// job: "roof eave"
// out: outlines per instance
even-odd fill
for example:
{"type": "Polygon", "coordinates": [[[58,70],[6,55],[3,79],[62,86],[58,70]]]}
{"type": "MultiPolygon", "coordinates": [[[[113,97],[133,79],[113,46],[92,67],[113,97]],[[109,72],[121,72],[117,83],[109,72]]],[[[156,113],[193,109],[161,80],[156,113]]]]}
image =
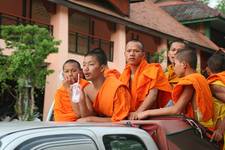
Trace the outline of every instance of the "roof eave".
{"type": "Polygon", "coordinates": [[[186,20],[179,20],[182,24],[187,25],[188,24],[192,24],[206,22],[214,21],[218,19],[220,17],[210,17],[208,18],[202,18],[198,19],[186,20]]]}
{"type": "Polygon", "coordinates": [[[101,12],[97,10],[90,9],[90,8],[73,3],[67,0],[47,0],[61,5],[63,5],[67,7],[81,12],[84,13],[100,18],[111,22],[114,22],[125,25],[130,28],[132,28],[146,33],[150,33],[155,36],[162,37],[163,37],[169,40],[178,41],[187,41],[187,43],[192,45],[192,47],[200,49],[204,51],[212,52],[216,50],[211,48],[202,46],[192,42],[188,41],[184,39],[179,38],[172,35],[161,32],[144,26],[129,21],[124,18],[117,17],[112,15],[101,12]]]}

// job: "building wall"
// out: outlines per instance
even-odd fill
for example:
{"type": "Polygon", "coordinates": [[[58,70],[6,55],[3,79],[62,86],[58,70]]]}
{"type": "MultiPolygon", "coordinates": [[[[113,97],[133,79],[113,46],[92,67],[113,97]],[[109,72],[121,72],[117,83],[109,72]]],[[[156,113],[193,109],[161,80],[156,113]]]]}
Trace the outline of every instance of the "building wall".
{"type": "Polygon", "coordinates": [[[0,10],[1,12],[5,12],[20,16],[22,16],[22,7],[23,9],[22,4],[22,0],[0,0],[0,10]]]}
{"type": "Polygon", "coordinates": [[[41,0],[32,0],[32,4],[31,17],[34,21],[35,20],[48,24],[50,24],[50,14],[47,10],[43,4],[41,0]]]}
{"type": "Polygon", "coordinates": [[[152,53],[156,51],[157,51],[157,47],[158,43],[157,41],[159,41],[159,38],[153,36],[145,33],[141,32],[138,31],[133,29],[127,28],[127,34],[126,32],[127,42],[133,39],[136,40],[138,40],[142,42],[144,46],[145,51],[148,52],[152,53]]]}
{"type": "Polygon", "coordinates": [[[47,62],[49,63],[49,69],[53,69],[54,71],[54,73],[48,76],[47,75],[46,82],[45,92],[44,107],[44,120],[46,117],[48,112],[53,100],[54,100],[54,94],[57,88],[60,84],[59,75],[62,69],[61,69],[64,62],[68,57],[68,8],[61,6],[58,5],[56,9],[56,14],[55,14],[51,16],[51,24],[54,26],[53,35],[56,39],[61,41],[61,43],[59,47],[59,50],[57,54],[50,54],[46,61],[47,62]]]}

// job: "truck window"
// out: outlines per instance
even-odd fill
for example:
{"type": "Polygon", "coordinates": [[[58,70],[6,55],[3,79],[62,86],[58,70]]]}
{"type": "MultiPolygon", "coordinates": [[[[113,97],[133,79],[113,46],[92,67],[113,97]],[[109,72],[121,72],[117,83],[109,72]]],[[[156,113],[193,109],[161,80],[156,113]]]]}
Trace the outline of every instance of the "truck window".
{"type": "Polygon", "coordinates": [[[104,144],[106,150],[147,150],[147,149],[142,140],[138,137],[134,135],[121,135],[115,134],[117,135],[112,134],[114,135],[110,134],[112,135],[107,135],[103,136],[103,140],[104,144]]]}
{"type": "Polygon", "coordinates": [[[32,138],[20,144],[15,150],[57,150],[97,150],[97,147],[94,141],[89,137],[85,135],[77,134],[64,134],[62,135],[57,135],[41,136],[32,138]]]}

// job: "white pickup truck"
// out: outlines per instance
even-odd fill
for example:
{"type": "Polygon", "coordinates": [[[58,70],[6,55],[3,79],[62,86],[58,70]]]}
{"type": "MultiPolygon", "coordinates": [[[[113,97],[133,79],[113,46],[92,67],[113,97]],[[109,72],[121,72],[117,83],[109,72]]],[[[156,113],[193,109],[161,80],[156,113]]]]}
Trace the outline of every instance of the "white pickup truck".
{"type": "MultiPolygon", "coordinates": [[[[198,150],[217,149],[215,145],[207,141],[204,137],[204,133],[196,125],[195,129],[180,117],[165,117],[156,119],[151,120],[141,121],[124,121],[116,123],[86,123],[80,124],[76,123],[36,122],[22,122],[0,123],[0,150],[72,150],[159,150],[157,149],[166,150],[179,150],[177,149],[186,150],[184,149],[191,150],[197,149],[198,150]]],[[[194,124],[191,120],[190,124],[194,124]]]]}

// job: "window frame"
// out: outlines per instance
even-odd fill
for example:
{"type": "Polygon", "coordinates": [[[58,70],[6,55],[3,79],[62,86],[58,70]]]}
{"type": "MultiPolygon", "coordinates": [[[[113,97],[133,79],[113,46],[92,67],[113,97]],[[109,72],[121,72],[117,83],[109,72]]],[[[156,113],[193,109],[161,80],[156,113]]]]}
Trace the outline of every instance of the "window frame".
{"type": "MultiPolygon", "coordinates": [[[[102,139],[105,149],[110,150],[112,149],[112,147],[108,147],[105,145],[111,145],[109,144],[113,141],[112,140],[108,140],[111,142],[109,143],[105,143],[107,142],[106,139],[107,138],[109,137],[109,139],[111,135],[112,136],[125,137],[133,140],[134,138],[134,141],[139,142],[137,143],[141,144],[141,146],[145,149],[143,150],[147,150],[147,147],[142,139],[138,136],[131,134],[106,134],[108,135],[104,135],[102,138],[102,139]],[[109,148],[111,149],[108,149],[109,148]]],[[[116,138],[115,140],[117,140],[116,138]]]]}
{"type": "Polygon", "coordinates": [[[64,143],[65,147],[67,145],[86,144],[92,144],[96,149],[97,150],[99,149],[95,141],[90,136],[82,134],[56,134],[52,135],[46,135],[34,137],[24,141],[17,146],[16,146],[15,150],[25,150],[30,149],[30,150],[34,149],[38,150],[39,149],[53,147],[57,146],[56,142],[57,144],[61,143],[63,145],[64,143]]]}

